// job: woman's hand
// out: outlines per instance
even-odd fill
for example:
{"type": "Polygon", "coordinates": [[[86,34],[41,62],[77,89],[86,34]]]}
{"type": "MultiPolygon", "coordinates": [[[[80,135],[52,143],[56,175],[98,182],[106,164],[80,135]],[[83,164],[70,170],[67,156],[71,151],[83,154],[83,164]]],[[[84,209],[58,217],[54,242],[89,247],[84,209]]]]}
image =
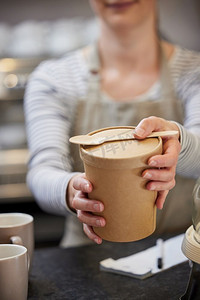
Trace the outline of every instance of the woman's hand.
{"type": "MultiPolygon", "coordinates": [[[[178,157],[181,149],[181,146],[179,140],[179,135],[175,136],[163,137],[163,155],[156,155],[150,158],[148,162],[149,167],[150,166],[154,168],[145,170],[142,174],[143,178],[150,179],[146,186],[148,190],[154,190],[158,191],[158,197],[157,195],[156,205],[158,209],[162,209],[167,195],[169,191],[175,186],[175,182],[176,166],[178,161],[178,157]]],[[[144,138],[154,131],[158,131],[175,130],[179,132],[179,128],[175,123],[156,117],[149,117],[144,119],[140,122],[136,128],[136,132],[135,137],[139,139],[143,139],[144,138]]]]}
{"type": "Polygon", "coordinates": [[[92,213],[98,213],[104,211],[104,206],[102,202],[95,200],[88,199],[88,195],[87,194],[91,192],[93,188],[91,183],[87,180],[84,173],[73,176],[69,182],[67,194],[68,192],[68,204],[71,209],[77,212],[77,216],[79,220],[83,223],[83,229],[88,238],[92,240],[98,244],[102,244],[102,239],[95,234],[92,227],[101,227],[105,226],[105,219],[100,216],[96,216],[92,213]]]}

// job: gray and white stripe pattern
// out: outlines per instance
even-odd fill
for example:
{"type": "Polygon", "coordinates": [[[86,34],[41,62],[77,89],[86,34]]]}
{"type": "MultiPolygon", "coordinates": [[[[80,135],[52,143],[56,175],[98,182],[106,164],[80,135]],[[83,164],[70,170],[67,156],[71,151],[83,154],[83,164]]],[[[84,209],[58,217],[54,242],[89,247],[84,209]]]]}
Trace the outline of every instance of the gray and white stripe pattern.
{"type": "MultiPolygon", "coordinates": [[[[31,190],[39,204],[45,211],[66,215],[68,210],[66,203],[66,193],[68,182],[74,174],[71,165],[68,140],[74,115],[76,100],[85,97],[87,92],[87,81],[89,74],[88,68],[81,51],[76,51],[62,58],[43,62],[33,73],[30,78],[25,95],[24,107],[28,142],[30,153],[29,170],[27,178],[27,182],[31,190]]],[[[181,175],[195,178],[200,177],[200,65],[200,54],[181,48],[177,46],[174,54],[169,63],[177,96],[182,100],[185,111],[185,116],[184,127],[180,125],[182,150],[181,151],[177,171],[181,175]]],[[[158,81],[144,96],[155,100],[159,97],[160,86],[158,81]]]]}

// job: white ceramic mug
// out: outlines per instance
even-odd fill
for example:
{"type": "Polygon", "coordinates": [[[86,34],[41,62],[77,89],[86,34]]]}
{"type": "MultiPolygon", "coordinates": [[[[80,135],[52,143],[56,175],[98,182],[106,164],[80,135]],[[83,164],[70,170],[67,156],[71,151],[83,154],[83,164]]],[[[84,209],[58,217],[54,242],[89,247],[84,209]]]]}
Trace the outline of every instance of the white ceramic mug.
{"type": "Polygon", "coordinates": [[[26,247],[28,251],[29,260],[30,266],[31,264],[33,255],[34,245],[34,233],[33,218],[31,215],[22,213],[1,213],[0,216],[0,244],[15,244],[22,245],[26,247]]]}
{"type": "Polygon", "coordinates": [[[26,300],[28,291],[28,259],[27,250],[24,246],[8,244],[1,244],[0,247],[0,300],[26,300]]]}

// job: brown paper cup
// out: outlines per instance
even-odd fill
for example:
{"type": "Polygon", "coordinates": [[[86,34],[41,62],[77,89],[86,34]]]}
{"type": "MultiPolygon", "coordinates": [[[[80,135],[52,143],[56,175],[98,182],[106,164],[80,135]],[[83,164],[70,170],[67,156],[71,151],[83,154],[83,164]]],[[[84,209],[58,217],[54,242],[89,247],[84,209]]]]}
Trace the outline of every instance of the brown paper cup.
{"type": "MultiPolygon", "coordinates": [[[[157,191],[149,191],[145,188],[147,181],[141,177],[142,171],[148,168],[147,161],[151,156],[162,153],[162,140],[159,136],[158,138],[150,138],[142,140],[128,140],[109,142],[96,146],[80,146],[80,155],[83,161],[87,179],[93,184],[93,191],[89,194],[89,198],[99,200],[103,202],[105,207],[103,213],[99,213],[106,219],[106,224],[104,228],[96,227],[93,228],[96,234],[106,240],[116,242],[124,242],[135,241],[146,237],[153,233],[156,227],[156,209],[155,202],[157,195],[157,191]]],[[[101,129],[90,133],[90,135],[97,135],[106,141],[106,134],[113,132],[113,135],[132,134],[133,127],[125,126],[127,127],[113,127],[101,129]]]]}

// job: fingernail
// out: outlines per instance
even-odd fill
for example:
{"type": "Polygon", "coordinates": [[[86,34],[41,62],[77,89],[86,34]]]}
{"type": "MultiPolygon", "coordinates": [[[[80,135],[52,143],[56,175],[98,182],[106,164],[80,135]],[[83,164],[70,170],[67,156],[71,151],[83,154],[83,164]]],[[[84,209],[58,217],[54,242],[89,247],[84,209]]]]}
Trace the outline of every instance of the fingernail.
{"type": "Polygon", "coordinates": [[[101,226],[101,221],[100,220],[96,220],[96,224],[97,226],[101,226]]]}
{"type": "Polygon", "coordinates": [[[91,184],[87,183],[83,186],[86,188],[84,189],[88,191],[90,187],[90,185],[91,184]]]}
{"type": "Polygon", "coordinates": [[[149,173],[145,173],[143,176],[143,178],[147,179],[151,179],[152,177],[153,176],[149,173]]]}
{"type": "Polygon", "coordinates": [[[94,204],[93,207],[95,211],[99,211],[100,209],[99,204],[94,204]]]}
{"type": "Polygon", "coordinates": [[[94,204],[94,206],[93,206],[95,211],[103,211],[103,205],[101,204],[94,204]]]}
{"type": "Polygon", "coordinates": [[[100,240],[97,238],[95,238],[94,241],[98,244],[100,244],[100,240]]]}
{"type": "Polygon", "coordinates": [[[104,208],[103,204],[99,204],[100,210],[101,211],[105,210],[104,209],[104,208]]]}
{"type": "Polygon", "coordinates": [[[150,188],[151,191],[155,190],[155,186],[153,184],[150,188]]]}
{"type": "Polygon", "coordinates": [[[145,132],[145,130],[141,128],[136,128],[135,131],[136,135],[141,136],[143,136],[145,132]]]}
{"type": "Polygon", "coordinates": [[[105,226],[105,221],[103,220],[98,220],[100,219],[96,220],[96,224],[97,226],[101,226],[101,227],[105,226]]]}
{"type": "Polygon", "coordinates": [[[149,162],[149,165],[152,166],[156,166],[157,164],[157,162],[153,160],[149,162]]]}

